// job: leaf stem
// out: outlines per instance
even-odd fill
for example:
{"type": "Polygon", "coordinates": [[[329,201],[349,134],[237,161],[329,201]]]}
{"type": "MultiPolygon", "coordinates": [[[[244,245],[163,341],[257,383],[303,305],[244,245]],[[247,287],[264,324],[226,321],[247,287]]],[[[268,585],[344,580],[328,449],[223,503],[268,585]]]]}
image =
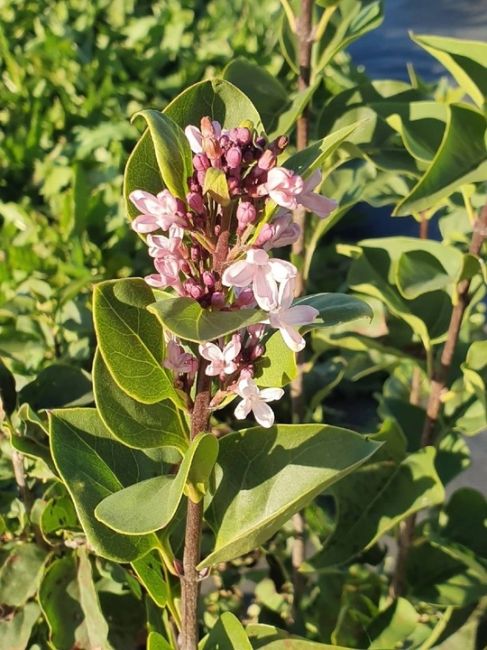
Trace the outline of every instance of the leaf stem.
{"type": "MultiPolygon", "coordinates": [[[[200,577],[196,567],[200,560],[200,553],[203,510],[203,502],[195,503],[187,498],[187,508],[183,563],[183,573],[181,577],[182,597],[182,643],[181,650],[197,650],[199,638],[198,629],[198,612],[199,586],[200,577]]],[[[191,439],[195,438],[198,434],[207,430],[210,416],[209,406],[211,395],[211,378],[205,372],[208,362],[200,358],[197,380],[196,392],[191,419],[191,439]]]]}

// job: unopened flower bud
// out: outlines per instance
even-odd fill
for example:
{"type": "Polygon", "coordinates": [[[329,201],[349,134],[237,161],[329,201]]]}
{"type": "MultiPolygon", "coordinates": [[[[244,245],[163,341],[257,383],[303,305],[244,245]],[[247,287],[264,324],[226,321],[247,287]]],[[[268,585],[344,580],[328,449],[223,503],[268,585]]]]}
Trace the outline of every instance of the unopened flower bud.
{"type": "Polygon", "coordinates": [[[241,201],[238,206],[236,214],[238,222],[240,228],[243,229],[248,225],[254,223],[257,214],[254,205],[249,201],[241,201]]]}
{"type": "Polygon", "coordinates": [[[272,151],[268,149],[262,154],[257,163],[257,165],[261,170],[268,171],[275,166],[277,161],[276,156],[272,151]]]}
{"type": "Polygon", "coordinates": [[[228,149],[230,142],[230,140],[227,134],[223,134],[219,139],[219,143],[221,148],[224,150],[228,149]]]}
{"type": "Polygon", "coordinates": [[[257,344],[256,346],[252,348],[250,355],[250,361],[254,361],[261,357],[265,352],[265,347],[261,344],[257,344]]]}
{"type": "Polygon", "coordinates": [[[256,138],[255,143],[257,147],[261,148],[265,147],[266,143],[266,138],[262,136],[260,136],[256,138]]]}
{"type": "Polygon", "coordinates": [[[212,138],[203,138],[202,142],[202,146],[203,150],[207,155],[210,161],[218,160],[221,156],[222,152],[221,148],[218,142],[215,138],[211,137],[212,138]]]}
{"type": "Polygon", "coordinates": [[[200,125],[201,132],[204,138],[205,137],[214,137],[215,133],[213,124],[209,117],[205,116],[201,118],[200,125]]]}
{"type": "Polygon", "coordinates": [[[226,154],[226,160],[229,168],[234,169],[239,167],[242,161],[242,155],[241,150],[237,147],[231,147],[226,154]]]}
{"type": "Polygon", "coordinates": [[[254,294],[251,288],[245,288],[238,291],[237,298],[236,297],[235,305],[239,307],[247,307],[252,305],[255,303],[255,299],[254,294]]]}
{"type": "Polygon", "coordinates": [[[190,256],[192,261],[195,262],[199,262],[201,258],[201,249],[199,245],[192,245],[190,251],[190,256]]]}
{"type": "Polygon", "coordinates": [[[251,130],[245,127],[238,127],[237,130],[237,139],[238,143],[242,145],[249,145],[252,139],[252,135],[251,130]]]}
{"type": "Polygon", "coordinates": [[[225,298],[223,292],[217,291],[218,292],[214,292],[211,296],[211,304],[212,306],[217,308],[221,308],[224,306],[225,302],[225,298]]]}
{"type": "Polygon", "coordinates": [[[188,278],[184,283],[184,289],[187,295],[191,297],[196,300],[200,299],[205,293],[203,287],[197,284],[193,278],[188,278]]]}
{"type": "Polygon", "coordinates": [[[229,140],[233,143],[236,144],[238,144],[238,128],[232,128],[228,133],[229,140]]]}
{"type": "Polygon", "coordinates": [[[188,205],[192,210],[198,214],[204,213],[205,209],[204,203],[201,194],[194,192],[190,192],[187,196],[188,205]]]}
{"type": "Polygon", "coordinates": [[[251,339],[258,340],[262,337],[265,331],[266,327],[264,324],[260,323],[257,324],[248,326],[247,329],[248,333],[251,338],[251,339]]]}
{"type": "Polygon", "coordinates": [[[204,285],[210,289],[213,289],[215,285],[215,280],[214,276],[211,272],[207,271],[203,271],[202,277],[204,285]]]}
{"type": "Polygon", "coordinates": [[[182,261],[180,264],[180,269],[185,275],[189,274],[191,270],[189,265],[186,261],[182,261]]]}
{"type": "Polygon", "coordinates": [[[210,162],[208,158],[204,153],[199,153],[201,154],[196,154],[193,158],[193,165],[197,172],[198,171],[204,171],[210,167],[210,162]]]}
{"type": "Polygon", "coordinates": [[[206,174],[206,170],[202,171],[198,171],[197,174],[198,183],[199,183],[202,188],[204,185],[205,178],[206,174]]]}
{"type": "Polygon", "coordinates": [[[274,235],[273,227],[266,223],[263,225],[261,230],[254,244],[256,248],[264,246],[267,242],[271,240],[274,235]]]}
{"type": "Polygon", "coordinates": [[[239,179],[235,177],[230,177],[227,182],[229,191],[231,196],[236,196],[240,194],[241,192],[241,186],[240,179],[239,179]]]}
{"type": "Polygon", "coordinates": [[[287,147],[289,142],[289,138],[284,135],[280,135],[276,142],[276,145],[279,151],[284,151],[286,147],[287,147]]]}

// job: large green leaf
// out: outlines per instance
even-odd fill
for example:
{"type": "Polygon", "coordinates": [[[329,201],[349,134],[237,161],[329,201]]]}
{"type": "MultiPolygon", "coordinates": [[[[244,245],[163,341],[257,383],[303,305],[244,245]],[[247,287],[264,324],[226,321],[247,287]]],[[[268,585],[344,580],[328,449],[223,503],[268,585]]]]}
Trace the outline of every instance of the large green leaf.
{"type": "MultiPolygon", "coordinates": [[[[192,155],[188,140],[180,126],[164,113],[149,109],[141,111],[135,114],[134,118],[140,116],[145,119],[154,150],[160,173],[164,184],[173,195],[185,200],[188,189],[187,179],[193,174],[192,161],[192,155]]],[[[132,173],[137,177],[137,169],[132,169],[132,173]]]]}
{"type": "MultiPolygon", "coordinates": [[[[426,448],[407,456],[401,461],[397,452],[392,454],[386,446],[372,461],[364,465],[331,490],[337,502],[338,520],[332,535],[325,543],[324,548],[309,561],[308,569],[315,571],[344,563],[372,545],[401,521],[421,509],[441,503],[444,497],[444,490],[434,467],[435,453],[434,448],[426,448]]],[[[388,438],[391,445],[391,436],[396,437],[395,431],[388,431],[388,438]]]]}
{"type": "Polygon", "coordinates": [[[202,308],[198,302],[190,298],[173,298],[155,302],[149,306],[149,311],[155,314],[165,328],[184,340],[197,342],[210,341],[234,332],[240,329],[259,322],[266,318],[266,312],[259,309],[245,309],[233,311],[213,311],[202,308]]]}
{"type": "Polygon", "coordinates": [[[93,397],[91,381],[88,373],[79,368],[62,363],[56,363],[43,369],[32,382],[25,385],[19,394],[19,403],[28,403],[34,410],[57,408],[64,406],[85,406],[93,403],[93,397]]]}
{"type": "MultiPolygon", "coordinates": [[[[187,89],[175,98],[164,110],[164,114],[170,118],[182,129],[189,125],[200,126],[201,117],[207,116],[220,122],[224,128],[229,129],[237,126],[246,120],[250,120],[258,131],[264,130],[258,113],[249,98],[230,82],[220,79],[214,79],[197,83],[187,89]]],[[[148,131],[141,138],[132,152],[126,165],[124,177],[124,194],[127,213],[131,219],[138,215],[138,211],[128,198],[130,193],[138,188],[156,194],[164,188],[152,140],[148,131]]]]}
{"type": "Polygon", "coordinates": [[[254,366],[255,374],[254,378],[258,386],[263,387],[280,387],[289,384],[295,377],[297,372],[296,359],[296,355],[285,343],[280,332],[274,332],[265,344],[265,354],[262,358],[258,359],[254,366]]]}
{"type": "Polygon", "coordinates": [[[105,424],[117,439],[129,446],[140,449],[167,446],[176,448],[183,452],[187,449],[188,443],[187,433],[188,429],[184,411],[177,409],[171,401],[165,400],[152,404],[145,404],[127,395],[115,382],[109,372],[101,354],[98,350],[95,355],[93,367],[93,380],[96,403],[99,414],[105,424]]]}
{"type": "Polygon", "coordinates": [[[131,563],[138,577],[147,590],[150,596],[159,607],[163,608],[167,602],[169,594],[169,587],[165,579],[160,556],[153,551],[131,563]]]}
{"type": "Polygon", "coordinates": [[[235,558],[261,545],[296,512],[327,487],[345,476],[368,459],[381,446],[347,430],[329,426],[311,425],[279,425],[268,429],[254,428],[225,436],[220,442],[220,451],[217,463],[215,488],[206,511],[206,518],[215,533],[215,545],[213,551],[200,563],[199,568],[235,558]]]}
{"type": "Polygon", "coordinates": [[[449,108],[449,117],[440,147],[426,172],[409,194],[395,207],[394,214],[400,216],[416,213],[437,206],[456,190],[468,183],[483,181],[487,176],[487,154],[485,144],[485,134],[487,123],[483,115],[469,106],[458,104],[452,104],[449,108]]]}
{"type": "Polygon", "coordinates": [[[43,579],[39,593],[39,602],[49,627],[51,643],[58,650],[70,650],[75,646],[82,648],[100,648],[100,650],[113,650],[108,641],[108,625],[102,613],[93,581],[91,565],[85,552],[81,552],[79,556],[78,567],[75,555],[66,555],[54,561],[49,567],[43,579]]]}
{"type": "Polygon", "coordinates": [[[127,536],[116,533],[97,520],[94,514],[96,506],[108,495],[136,482],[163,473],[163,467],[155,452],[145,452],[129,448],[118,441],[104,425],[95,409],[65,409],[52,411],[50,415],[51,449],[55,464],[74,502],[82,526],[91,545],[99,555],[121,562],[131,561],[145,554],[152,548],[159,544],[155,535],[137,536],[127,536]]]}
{"type": "Polygon", "coordinates": [[[0,605],[19,607],[25,604],[36,592],[47,554],[46,550],[34,543],[22,543],[14,546],[5,559],[0,569],[0,605]]]}
{"type": "Polygon", "coordinates": [[[252,646],[242,625],[235,615],[230,612],[224,612],[217,621],[207,637],[200,646],[200,650],[252,650],[252,646]]]}
{"type": "Polygon", "coordinates": [[[249,61],[242,57],[238,57],[230,62],[223,71],[223,78],[238,87],[253,103],[262,118],[263,124],[267,131],[275,127],[276,123],[276,118],[286,107],[289,103],[288,93],[276,77],[267,72],[263,67],[249,61]]]}
{"type": "Polygon", "coordinates": [[[12,650],[26,650],[32,630],[39,616],[40,612],[38,605],[34,602],[29,602],[26,606],[21,609],[16,611],[13,617],[0,620],[0,642],[5,649],[12,650]]]}
{"type": "Polygon", "coordinates": [[[140,279],[131,278],[122,280],[108,281],[96,285],[93,299],[94,321],[100,351],[110,373],[121,389],[136,400],[148,404],[156,403],[168,398],[178,403],[179,399],[173,385],[172,378],[162,366],[164,348],[162,328],[157,318],[145,308],[154,301],[152,290],[140,279]]]}
{"type": "Polygon", "coordinates": [[[412,40],[422,47],[443,64],[456,80],[461,87],[474,101],[481,109],[486,101],[487,91],[487,42],[428,35],[411,35],[412,40]]]}
{"type": "Polygon", "coordinates": [[[316,321],[306,327],[306,331],[318,327],[330,327],[362,318],[373,319],[373,310],[368,303],[354,296],[338,293],[322,293],[298,298],[293,305],[309,305],[318,310],[320,314],[316,321]]]}
{"type": "Polygon", "coordinates": [[[218,442],[215,436],[208,434],[199,434],[192,442],[175,476],[162,475],[136,483],[107,497],[96,507],[95,514],[97,519],[116,531],[130,535],[139,535],[154,532],[167,526],[174,518],[184,493],[190,485],[190,496],[196,500],[203,495],[218,454],[218,442]]]}

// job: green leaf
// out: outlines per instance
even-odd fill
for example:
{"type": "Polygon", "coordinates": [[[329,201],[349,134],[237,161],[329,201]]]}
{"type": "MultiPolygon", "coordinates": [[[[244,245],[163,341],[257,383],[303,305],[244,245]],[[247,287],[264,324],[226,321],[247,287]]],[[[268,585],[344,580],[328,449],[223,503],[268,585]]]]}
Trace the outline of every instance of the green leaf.
{"type": "Polygon", "coordinates": [[[285,343],[279,331],[272,334],[266,343],[265,348],[265,355],[256,361],[254,368],[255,372],[254,378],[258,386],[263,387],[280,387],[289,384],[295,377],[297,372],[296,359],[296,355],[285,343]]]}
{"type": "Polygon", "coordinates": [[[146,555],[132,562],[132,566],[141,582],[143,584],[150,596],[159,607],[164,608],[167,602],[169,594],[169,587],[165,580],[160,557],[155,552],[151,552],[146,555]]]}
{"type": "Polygon", "coordinates": [[[33,543],[23,543],[14,546],[0,568],[0,605],[19,607],[25,604],[36,592],[47,555],[44,549],[33,543]]]}
{"type": "Polygon", "coordinates": [[[275,127],[276,118],[283,110],[289,102],[288,94],[286,90],[277,78],[266,71],[262,66],[254,64],[241,56],[228,63],[223,72],[223,78],[238,87],[253,103],[262,118],[264,126],[267,131],[275,127]]]}
{"type": "Polygon", "coordinates": [[[98,350],[95,355],[93,367],[93,381],[96,403],[99,414],[104,423],[117,439],[126,445],[139,449],[167,446],[175,448],[184,453],[188,446],[188,427],[184,411],[177,409],[171,401],[167,400],[152,404],[145,404],[132,398],[119,388],[113,379],[108,370],[101,354],[98,350]]]}
{"type": "Polygon", "coordinates": [[[242,625],[235,615],[227,611],[222,614],[215,624],[207,638],[201,646],[201,650],[252,650],[252,646],[242,625]]]}
{"type": "Polygon", "coordinates": [[[6,414],[10,416],[16,408],[17,402],[16,386],[14,377],[0,358],[0,410],[2,407],[6,414]]]}
{"type": "Polygon", "coordinates": [[[288,519],[327,487],[339,480],[368,459],[380,447],[379,443],[367,441],[362,437],[347,430],[324,425],[279,425],[268,429],[254,428],[228,435],[220,440],[220,451],[215,472],[215,488],[206,512],[206,518],[215,533],[215,545],[213,551],[200,563],[199,568],[235,558],[261,545],[281,527],[288,519]]]}
{"type": "Polygon", "coordinates": [[[454,277],[449,276],[447,271],[436,257],[425,251],[419,250],[413,250],[402,253],[398,261],[396,269],[396,280],[398,288],[402,295],[407,299],[413,299],[425,293],[446,288],[455,281],[454,277]]]}
{"type": "Polygon", "coordinates": [[[97,519],[116,531],[130,535],[146,534],[166,527],[174,518],[186,487],[190,486],[190,495],[193,500],[200,500],[216,460],[218,449],[218,440],[211,434],[199,434],[192,442],[175,476],[160,476],[136,483],[107,497],[97,507],[95,513],[97,519]]]}
{"type": "Polygon", "coordinates": [[[248,625],[246,630],[252,645],[253,650],[348,650],[342,646],[322,644],[292,635],[271,625],[257,624],[248,625]]]}
{"type": "Polygon", "coordinates": [[[94,513],[96,506],[106,497],[137,481],[160,475],[163,470],[162,464],[155,456],[151,457],[149,453],[129,448],[119,442],[104,425],[95,409],[64,409],[50,412],[51,449],[55,464],[74,502],[79,519],[90,544],[99,555],[115,561],[124,562],[131,561],[145,554],[152,548],[159,544],[155,535],[139,536],[128,536],[117,534],[96,519],[94,513]]]}
{"type": "Polygon", "coordinates": [[[295,300],[294,305],[309,305],[321,312],[318,319],[304,328],[307,331],[318,327],[330,327],[362,318],[372,319],[374,314],[372,309],[368,303],[354,296],[337,293],[322,293],[299,298],[295,300]]]}
{"type": "Polygon", "coordinates": [[[464,184],[483,181],[487,175],[487,155],[485,145],[485,134],[487,123],[484,116],[472,108],[465,105],[453,104],[449,106],[449,117],[440,147],[426,172],[409,194],[399,202],[394,211],[394,215],[401,216],[419,212],[436,206],[464,184]]]}
{"type": "Polygon", "coordinates": [[[382,611],[373,620],[366,632],[367,638],[371,640],[368,650],[382,650],[396,647],[408,637],[418,624],[418,613],[410,602],[404,598],[398,598],[382,611]]]}
{"type": "Polygon", "coordinates": [[[150,632],[147,641],[147,650],[173,650],[173,646],[172,646],[159,634],[155,632],[150,632]]]}
{"type": "Polygon", "coordinates": [[[203,192],[204,194],[209,193],[212,198],[218,203],[223,206],[228,206],[231,202],[226,176],[223,170],[211,167],[206,170],[204,181],[203,192]]]}
{"type": "Polygon", "coordinates": [[[202,308],[198,302],[190,298],[174,298],[152,303],[148,308],[151,313],[155,314],[165,328],[184,340],[198,342],[210,341],[234,332],[250,325],[258,323],[266,318],[266,312],[259,309],[245,309],[234,311],[213,311],[202,308]]]}
{"type": "Polygon", "coordinates": [[[131,278],[122,280],[108,281],[96,285],[93,299],[94,321],[100,351],[111,375],[121,389],[136,400],[148,404],[153,404],[167,398],[178,404],[179,400],[169,373],[162,367],[163,355],[163,332],[158,319],[145,308],[155,300],[152,292],[142,279],[131,278]]]}
{"type": "Polygon", "coordinates": [[[382,451],[371,462],[364,465],[332,490],[338,509],[338,521],[334,531],[321,550],[309,561],[308,570],[319,571],[344,563],[371,546],[401,521],[419,510],[441,503],[444,497],[444,490],[434,467],[435,453],[434,448],[426,448],[409,455],[400,462],[391,457],[389,453],[382,451]]]}
{"type": "Polygon", "coordinates": [[[108,641],[108,625],[101,611],[92,576],[91,564],[85,552],[80,552],[78,567],[75,555],[67,555],[54,561],[46,571],[39,592],[39,602],[49,627],[51,643],[58,650],[70,650],[75,646],[82,648],[100,648],[100,650],[113,650],[108,641]]]}
{"type": "Polygon", "coordinates": [[[35,410],[57,408],[64,406],[85,406],[93,402],[93,397],[91,381],[89,375],[81,369],[64,364],[57,363],[43,369],[34,380],[23,387],[19,394],[19,403],[27,403],[35,410]]]}
{"type": "MultiPolygon", "coordinates": [[[[188,179],[193,173],[191,148],[183,130],[166,114],[151,109],[140,111],[134,115],[132,119],[136,119],[139,115],[145,119],[153,146],[160,173],[165,186],[176,197],[185,200],[188,189],[188,179]]],[[[137,176],[136,170],[132,169],[132,173],[137,176]]],[[[142,187],[137,189],[146,189],[142,187]]]]}
{"type": "Polygon", "coordinates": [[[487,46],[486,42],[427,35],[411,35],[412,40],[423,48],[443,64],[465,92],[469,94],[479,108],[483,107],[487,93],[487,71],[486,67],[487,55],[487,46]]]}
{"type": "Polygon", "coordinates": [[[0,620],[0,642],[5,649],[12,650],[26,650],[32,630],[40,614],[40,609],[37,604],[33,602],[29,602],[26,606],[16,612],[11,618],[0,620]]]}
{"type": "Polygon", "coordinates": [[[318,57],[312,68],[314,75],[319,75],[337,54],[363,35],[379,26],[383,20],[383,3],[379,0],[341,0],[336,3],[336,9],[331,13],[331,17],[317,45],[318,57]]]}
{"type": "Polygon", "coordinates": [[[319,168],[327,158],[331,156],[350,135],[360,127],[364,125],[364,120],[359,120],[334,132],[306,148],[292,155],[283,162],[283,166],[294,171],[298,175],[308,175],[314,170],[319,168]]]}

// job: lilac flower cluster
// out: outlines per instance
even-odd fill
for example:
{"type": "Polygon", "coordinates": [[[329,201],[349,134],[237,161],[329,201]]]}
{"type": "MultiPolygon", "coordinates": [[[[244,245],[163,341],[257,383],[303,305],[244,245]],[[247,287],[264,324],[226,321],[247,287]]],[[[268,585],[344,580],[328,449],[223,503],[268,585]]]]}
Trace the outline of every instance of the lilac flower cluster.
{"type": "MultiPolygon", "coordinates": [[[[179,295],[193,298],[205,308],[216,310],[234,310],[257,307],[267,312],[260,325],[249,327],[232,336],[231,341],[206,342],[199,346],[200,356],[207,360],[206,374],[219,381],[218,400],[233,392],[242,398],[235,411],[235,416],[242,420],[252,411],[257,421],[266,428],[274,423],[274,414],[267,402],[281,398],[283,391],[279,387],[259,390],[253,379],[254,362],[265,353],[264,338],[269,328],[279,330],[286,344],[295,352],[302,350],[306,343],[297,328],[313,321],[319,313],[312,306],[292,306],[297,270],[290,262],[269,256],[270,249],[292,244],[299,236],[299,226],[292,221],[292,211],[300,205],[321,217],[327,216],[336,206],[335,202],[313,191],[321,183],[321,173],[315,170],[307,180],[278,164],[278,157],[287,146],[287,138],[282,136],[270,143],[247,125],[223,131],[219,123],[204,117],[199,127],[189,125],[185,130],[193,154],[193,174],[188,180],[189,191],[184,199],[173,196],[166,188],[155,196],[141,189],[131,192],[130,199],[140,213],[131,224],[135,231],[147,235],[148,252],[154,261],[155,272],[144,279],[155,288],[171,288],[179,295]],[[205,183],[209,168],[220,170],[226,186],[222,197],[205,183]]],[[[173,371],[178,385],[189,393],[198,365],[195,357],[183,349],[179,341],[173,339],[168,342],[165,366],[173,371]]]]}

